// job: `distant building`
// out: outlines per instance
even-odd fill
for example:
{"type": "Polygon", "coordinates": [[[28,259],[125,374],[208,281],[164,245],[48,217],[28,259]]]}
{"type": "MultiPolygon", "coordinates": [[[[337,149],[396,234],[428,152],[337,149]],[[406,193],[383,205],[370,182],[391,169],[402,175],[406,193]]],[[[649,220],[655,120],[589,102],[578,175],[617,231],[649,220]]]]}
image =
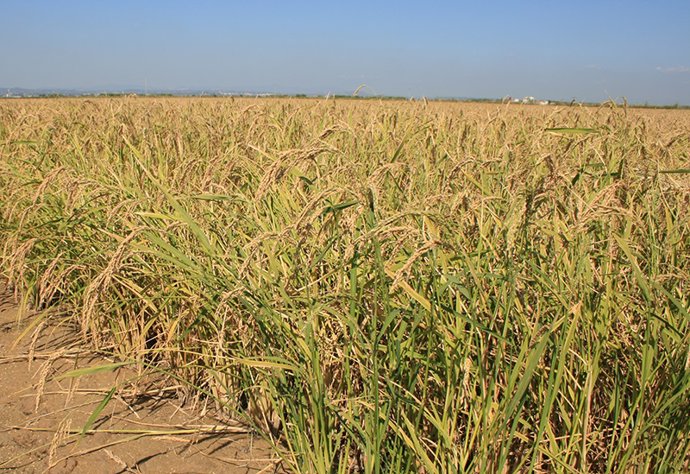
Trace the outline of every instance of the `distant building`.
{"type": "Polygon", "coordinates": [[[525,104],[530,104],[547,105],[551,103],[547,100],[538,100],[533,96],[526,96],[521,99],[519,98],[514,98],[511,96],[506,96],[502,99],[502,103],[525,104]]]}

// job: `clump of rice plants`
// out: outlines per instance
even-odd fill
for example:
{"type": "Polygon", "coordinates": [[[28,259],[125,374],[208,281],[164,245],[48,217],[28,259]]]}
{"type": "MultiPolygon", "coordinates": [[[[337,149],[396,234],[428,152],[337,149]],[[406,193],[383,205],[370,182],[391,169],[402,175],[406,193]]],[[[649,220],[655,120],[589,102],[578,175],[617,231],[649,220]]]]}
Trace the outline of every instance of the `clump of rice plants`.
{"type": "Polygon", "coordinates": [[[93,347],[184,382],[189,394],[210,398],[227,414],[255,424],[280,452],[286,468],[296,472],[511,472],[515,471],[674,472],[690,469],[690,115],[683,111],[644,111],[610,108],[547,108],[459,104],[324,100],[91,99],[0,102],[0,255],[2,274],[33,309],[59,307],[93,347]]]}

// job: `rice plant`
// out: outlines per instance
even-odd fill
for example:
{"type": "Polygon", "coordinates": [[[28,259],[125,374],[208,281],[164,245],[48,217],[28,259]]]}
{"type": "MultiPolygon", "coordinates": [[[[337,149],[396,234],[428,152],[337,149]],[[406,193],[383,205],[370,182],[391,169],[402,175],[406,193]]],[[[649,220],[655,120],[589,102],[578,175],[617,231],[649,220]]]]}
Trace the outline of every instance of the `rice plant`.
{"type": "Polygon", "coordinates": [[[183,382],[189,395],[211,399],[223,413],[251,424],[273,443],[290,472],[330,472],[677,472],[690,469],[690,114],[685,111],[640,111],[624,108],[541,107],[357,100],[131,99],[1,101],[0,105],[0,255],[2,275],[32,309],[57,307],[94,348],[183,382]]]}

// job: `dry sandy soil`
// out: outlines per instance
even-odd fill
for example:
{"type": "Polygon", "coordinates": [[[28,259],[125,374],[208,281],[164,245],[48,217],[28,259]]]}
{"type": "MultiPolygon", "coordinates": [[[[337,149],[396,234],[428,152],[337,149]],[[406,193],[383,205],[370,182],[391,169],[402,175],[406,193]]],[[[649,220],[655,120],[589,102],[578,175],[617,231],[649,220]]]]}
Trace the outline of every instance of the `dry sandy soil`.
{"type": "Polygon", "coordinates": [[[34,336],[35,330],[29,324],[30,318],[19,319],[19,311],[11,296],[0,285],[0,471],[63,473],[271,473],[279,470],[280,466],[268,444],[245,427],[225,424],[186,407],[170,392],[157,390],[155,381],[143,381],[127,368],[77,377],[60,377],[66,373],[79,368],[107,364],[113,362],[79,348],[72,330],[58,327],[45,327],[34,336]],[[114,386],[118,388],[86,434],[80,434],[87,421],[114,386]],[[129,384],[128,379],[137,379],[136,386],[129,384]],[[15,343],[24,332],[26,337],[15,343]]]}

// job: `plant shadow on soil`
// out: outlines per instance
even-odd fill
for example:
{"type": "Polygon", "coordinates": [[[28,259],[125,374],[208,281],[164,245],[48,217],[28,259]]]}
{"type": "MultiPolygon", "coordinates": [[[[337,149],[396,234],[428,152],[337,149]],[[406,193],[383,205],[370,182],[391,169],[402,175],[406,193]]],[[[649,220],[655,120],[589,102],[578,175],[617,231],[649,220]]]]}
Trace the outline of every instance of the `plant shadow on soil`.
{"type": "Polygon", "coordinates": [[[136,378],[136,373],[126,368],[74,377],[59,377],[68,371],[111,363],[105,358],[81,348],[75,330],[64,327],[45,325],[37,331],[29,326],[30,318],[20,318],[18,305],[4,287],[0,286],[0,471],[63,473],[237,473],[278,472],[280,465],[268,443],[245,427],[223,423],[194,409],[183,406],[172,391],[161,390],[155,380],[137,379],[136,386],[127,381],[136,378]],[[94,421],[86,435],[80,434],[86,423],[112,389],[112,397],[94,421]]]}

